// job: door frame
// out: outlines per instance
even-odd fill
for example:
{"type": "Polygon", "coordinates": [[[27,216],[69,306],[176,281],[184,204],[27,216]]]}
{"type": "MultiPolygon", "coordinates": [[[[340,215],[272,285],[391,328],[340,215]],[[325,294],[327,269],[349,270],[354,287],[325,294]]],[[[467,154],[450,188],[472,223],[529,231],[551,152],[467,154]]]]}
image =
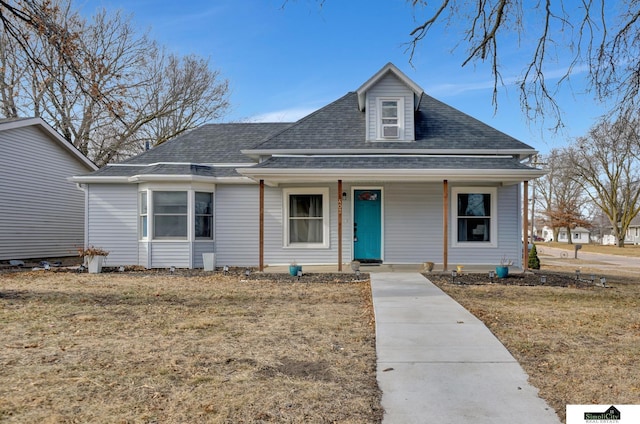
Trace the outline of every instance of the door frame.
{"type": "Polygon", "coordinates": [[[379,190],[381,197],[381,222],[380,227],[381,235],[380,250],[381,248],[380,258],[384,263],[385,243],[384,231],[385,215],[385,195],[383,186],[368,186],[351,186],[351,192],[350,196],[351,200],[351,222],[349,239],[351,244],[351,260],[354,260],[355,248],[353,234],[353,224],[355,220],[355,190],[379,190]]]}

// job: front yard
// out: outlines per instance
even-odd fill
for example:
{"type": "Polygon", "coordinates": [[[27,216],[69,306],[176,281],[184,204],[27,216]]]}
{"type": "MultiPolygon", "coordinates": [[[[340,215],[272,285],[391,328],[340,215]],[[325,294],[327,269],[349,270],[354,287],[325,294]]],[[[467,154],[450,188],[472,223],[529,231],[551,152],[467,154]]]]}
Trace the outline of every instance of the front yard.
{"type": "Polygon", "coordinates": [[[39,422],[44,423],[81,422],[104,423],[234,423],[267,422],[290,423],[375,423],[381,420],[380,394],[376,381],[375,334],[368,283],[309,283],[244,280],[243,275],[187,276],[161,274],[112,273],[95,275],[42,271],[0,274],[0,421],[11,423],[39,422]]]}

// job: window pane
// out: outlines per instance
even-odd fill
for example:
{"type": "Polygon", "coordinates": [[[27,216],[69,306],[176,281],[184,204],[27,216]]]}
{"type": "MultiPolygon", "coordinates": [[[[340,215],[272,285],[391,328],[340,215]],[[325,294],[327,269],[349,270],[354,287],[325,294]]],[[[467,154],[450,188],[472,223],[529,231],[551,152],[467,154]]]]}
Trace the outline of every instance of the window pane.
{"type": "Polygon", "coordinates": [[[213,194],[204,192],[195,192],[195,218],[194,223],[195,239],[212,239],[213,231],[212,232],[213,222],[213,194]]]}
{"type": "Polygon", "coordinates": [[[458,216],[484,216],[491,217],[491,195],[486,193],[466,193],[462,194],[458,194],[458,216]]]}
{"type": "Polygon", "coordinates": [[[322,217],[322,195],[290,195],[289,204],[289,213],[290,217],[322,217]]]}
{"type": "Polygon", "coordinates": [[[323,243],[323,223],[322,219],[313,218],[315,219],[290,219],[289,226],[290,233],[289,242],[292,243],[323,243]]]}
{"type": "Polygon", "coordinates": [[[196,192],[195,195],[195,214],[201,214],[212,215],[212,209],[213,197],[212,193],[196,192]]]}
{"type": "Polygon", "coordinates": [[[140,193],[140,209],[142,215],[147,214],[147,192],[145,191],[141,192],[140,193]]]}
{"type": "Polygon", "coordinates": [[[187,192],[154,192],[153,194],[154,214],[186,214],[188,209],[187,200],[187,192]]]}
{"type": "Polygon", "coordinates": [[[477,241],[482,241],[486,242],[490,241],[490,218],[458,218],[458,242],[477,241]]]}
{"type": "Polygon", "coordinates": [[[154,215],[154,237],[172,237],[187,238],[187,215],[154,215]]]}
{"type": "Polygon", "coordinates": [[[148,231],[147,226],[148,220],[146,215],[140,217],[141,237],[143,238],[147,238],[148,234],[148,231]]]}
{"type": "Polygon", "coordinates": [[[398,102],[396,101],[382,101],[382,117],[385,118],[397,118],[398,116],[398,102]]]}
{"type": "Polygon", "coordinates": [[[195,237],[198,239],[212,239],[212,216],[200,215],[195,217],[195,237]]]}

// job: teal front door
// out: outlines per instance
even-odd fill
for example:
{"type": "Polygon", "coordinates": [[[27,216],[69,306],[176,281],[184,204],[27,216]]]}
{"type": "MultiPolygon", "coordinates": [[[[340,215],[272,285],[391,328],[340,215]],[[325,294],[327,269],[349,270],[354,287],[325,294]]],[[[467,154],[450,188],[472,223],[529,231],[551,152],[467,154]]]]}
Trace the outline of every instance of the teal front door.
{"type": "Polygon", "coordinates": [[[382,262],[382,255],[381,251],[382,239],[382,227],[381,223],[382,215],[381,190],[354,190],[354,214],[353,231],[354,259],[362,262],[377,263],[382,262]]]}

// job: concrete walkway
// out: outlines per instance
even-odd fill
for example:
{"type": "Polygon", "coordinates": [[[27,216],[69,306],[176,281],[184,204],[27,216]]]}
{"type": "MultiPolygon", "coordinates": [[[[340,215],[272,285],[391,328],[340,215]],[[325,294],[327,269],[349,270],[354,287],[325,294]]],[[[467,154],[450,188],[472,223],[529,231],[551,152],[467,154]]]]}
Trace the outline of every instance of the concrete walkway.
{"type": "Polygon", "coordinates": [[[385,410],[384,424],[436,423],[441,424],[529,424],[556,424],[560,422],[556,414],[537,394],[537,390],[528,384],[526,374],[514,358],[485,325],[419,273],[371,273],[371,282],[376,322],[377,378],[383,394],[382,405],[385,410]]]}

